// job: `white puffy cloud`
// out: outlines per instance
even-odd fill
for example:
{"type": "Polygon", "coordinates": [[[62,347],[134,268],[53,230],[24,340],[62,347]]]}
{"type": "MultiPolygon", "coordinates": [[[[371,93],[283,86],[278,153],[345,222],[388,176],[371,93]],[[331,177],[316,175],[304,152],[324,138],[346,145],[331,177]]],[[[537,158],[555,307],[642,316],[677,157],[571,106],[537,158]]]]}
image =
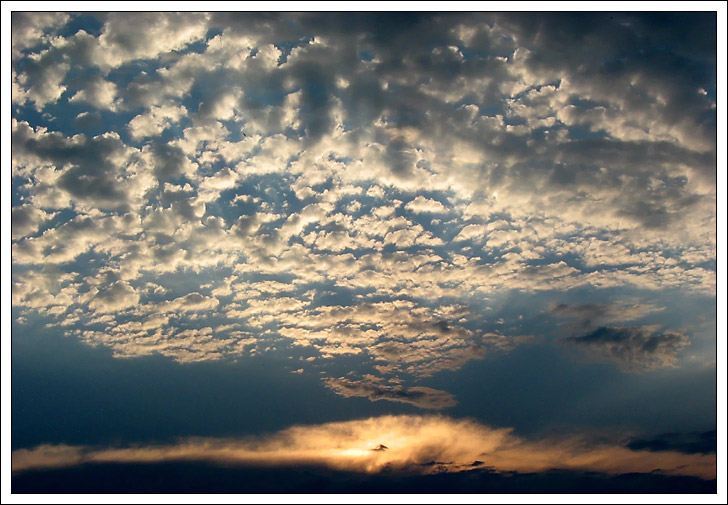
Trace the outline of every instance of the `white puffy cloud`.
{"type": "Polygon", "coordinates": [[[183,49],[187,44],[203,38],[207,30],[206,21],[209,15],[202,13],[174,13],[114,12],[107,16],[93,57],[99,65],[115,67],[135,59],[150,59],[171,51],[183,49]]]}
{"type": "Polygon", "coordinates": [[[55,51],[48,49],[38,53],[34,53],[29,59],[28,65],[23,73],[17,74],[15,80],[14,95],[16,103],[23,103],[27,100],[33,102],[35,108],[40,112],[46,104],[56,102],[67,89],[63,83],[71,67],[70,63],[66,61],[55,51]],[[19,96],[24,97],[22,101],[19,96]]]}
{"type": "Polygon", "coordinates": [[[99,109],[104,109],[115,110],[117,106],[116,100],[117,94],[117,89],[114,83],[106,81],[101,78],[97,78],[86,83],[83,89],[79,91],[69,99],[69,102],[85,102],[90,104],[99,109]]]}
{"type": "Polygon", "coordinates": [[[131,135],[136,138],[141,138],[157,136],[162,133],[165,129],[176,123],[186,115],[186,110],[183,106],[165,105],[160,106],[154,106],[146,113],[135,116],[129,123],[128,127],[131,135]]]}
{"type": "Polygon", "coordinates": [[[12,49],[14,58],[20,57],[22,51],[29,48],[32,48],[46,41],[50,31],[52,31],[66,24],[70,18],[69,13],[57,12],[12,12],[12,19],[11,23],[12,31],[12,49]]]}
{"type": "Polygon", "coordinates": [[[405,209],[417,214],[426,213],[437,214],[447,212],[447,210],[441,202],[423,197],[422,195],[419,195],[405,205],[405,209]]]}

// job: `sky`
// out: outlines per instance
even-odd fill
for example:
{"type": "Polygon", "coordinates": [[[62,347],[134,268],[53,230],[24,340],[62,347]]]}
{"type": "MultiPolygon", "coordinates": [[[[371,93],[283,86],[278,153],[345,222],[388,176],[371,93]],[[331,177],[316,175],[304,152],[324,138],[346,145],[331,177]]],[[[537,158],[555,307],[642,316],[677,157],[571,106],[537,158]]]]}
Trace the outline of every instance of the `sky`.
{"type": "Polygon", "coordinates": [[[10,48],[10,132],[12,180],[5,180],[3,211],[12,214],[3,241],[11,250],[10,331],[13,492],[166,492],[435,493],[716,493],[718,426],[718,324],[718,186],[726,180],[719,162],[717,12],[300,12],[12,12],[10,48]]]}

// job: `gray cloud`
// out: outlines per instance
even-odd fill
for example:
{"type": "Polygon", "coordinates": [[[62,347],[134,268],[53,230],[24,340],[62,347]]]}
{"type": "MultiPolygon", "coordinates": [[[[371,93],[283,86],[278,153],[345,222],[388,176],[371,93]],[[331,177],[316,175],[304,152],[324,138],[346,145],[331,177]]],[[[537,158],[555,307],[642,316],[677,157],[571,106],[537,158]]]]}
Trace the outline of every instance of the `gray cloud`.
{"type": "Polygon", "coordinates": [[[128,61],[143,58],[154,58],[166,52],[181,49],[191,42],[201,39],[205,35],[207,14],[201,13],[175,13],[169,12],[152,14],[136,12],[114,12],[106,16],[103,30],[98,39],[98,48],[95,56],[98,63],[105,66],[118,66],[128,61]]]}
{"type": "Polygon", "coordinates": [[[584,350],[599,358],[617,362],[619,366],[628,371],[652,370],[659,368],[674,366],[678,358],[679,352],[689,345],[690,341],[687,336],[673,331],[659,331],[654,327],[646,326],[642,327],[601,327],[590,333],[582,336],[566,338],[565,342],[584,350]]]}
{"type": "Polygon", "coordinates": [[[69,102],[86,102],[101,110],[106,109],[114,110],[117,107],[115,102],[117,94],[116,84],[105,80],[101,76],[97,76],[84,83],[83,89],[79,91],[73,96],[69,98],[69,102]]]}
{"type": "Polygon", "coordinates": [[[614,302],[605,304],[597,303],[571,304],[562,303],[555,305],[549,310],[550,314],[560,318],[569,320],[576,330],[592,330],[602,324],[610,322],[622,322],[638,319],[648,314],[662,311],[663,308],[643,303],[634,303],[614,302]]]}
{"type": "Polygon", "coordinates": [[[12,12],[11,16],[13,57],[19,57],[21,51],[27,49],[35,47],[43,42],[48,32],[52,32],[57,28],[62,26],[69,20],[70,15],[66,13],[56,12],[12,12]]]}
{"type": "Polygon", "coordinates": [[[102,288],[96,295],[89,304],[90,308],[104,312],[115,312],[119,310],[134,306],[139,302],[139,295],[130,285],[122,281],[117,281],[107,287],[102,288]]]}
{"type": "Polygon", "coordinates": [[[46,220],[52,217],[52,214],[49,214],[31,205],[24,205],[12,208],[11,216],[12,236],[13,240],[36,232],[41,224],[46,220]]]}
{"type": "Polygon", "coordinates": [[[716,453],[717,445],[717,434],[716,430],[702,432],[672,433],[665,433],[649,438],[637,438],[630,440],[626,446],[632,450],[646,450],[658,452],[675,451],[690,454],[709,454],[716,453]]]}
{"type": "MultiPolygon", "coordinates": [[[[67,89],[63,83],[70,68],[70,64],[65,60],[60,52],[49,49],[40,53],[37,59],[29,63],[22,73],[18,75],[17,82],[23,89],[24,100],[18,96],[14,97],[14,101],[24,103],[26,99],[34,103],[35,108],[40,111],[46,104],[56,102],[67,89]]],[[[15,88],[16,93],[20,88],[15,88]]]]}
{"type": "Polygon", "coordinates": [[[15,159],[20,160],[24,158],[37,159],[44,163],[50,163],[62,170],[54,182],[72,198],[103,208],[116,208],[125,205],[128,197],[123,180],[125,169],[123,161],[128,153],[128,149],[116,133],[109,133],[90,138],[80,134],[72,140],[57,133],[46,133],[41,130],[34,131],[26,122],[14,123],[13,146],[15,159]]]}
{"type": "Polygon", "coordinates": [[[343,378],[328,378],[323,380],[326,386],[343,397],[364,397],[373,402],[383,400],[393,402],[407,403],[423,409],[434,409],[438,410],[448,408],[458,404],[453,395],[447,392],[425,387],[408,387],[383,383],[367,378],[360,380],[352,380],[343,378]]]}
{"type": "Polygon", "coordinates": [[[168,144],[155,142],[151,144],[151,151],[153,155],[153,171],[155,176],[161,181],[166,181],[175,179],[186,173],[189,169],[191,164],[182,150],[178,147],[168,144]]]}

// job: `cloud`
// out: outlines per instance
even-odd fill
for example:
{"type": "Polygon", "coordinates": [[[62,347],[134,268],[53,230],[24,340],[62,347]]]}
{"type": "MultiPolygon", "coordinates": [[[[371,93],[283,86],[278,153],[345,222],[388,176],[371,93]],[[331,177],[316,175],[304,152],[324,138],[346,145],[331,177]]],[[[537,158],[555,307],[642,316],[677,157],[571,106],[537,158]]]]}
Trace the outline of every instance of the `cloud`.
{"type": "Polygon", "coordinates": [[[128,197],[123,180],[129,176],[125,166],[131,151],[121,140],[117,133],[111,132],[93,137],[78,135],[73,138],[68,138],[57,132],[48,132],[43,128],[34,129],[26,122],[17,122],[14,118],[13,125],[14,162],[36,179],[37,183],[30,190],[39,196],[41,207],[54,206],[50,201],[42,206],[42,195],[54,190],[48,187],[51,183],[71,198],[80,203],[103,209],[116,208],[124,205],[128,197]],[[57,167],[45,182],[38,172],[38,168],[42,168],[47,164],[57,167]]]}
{"type": "Polygon", "coordinates": [[[382,384],[370,379],[352,380],[343,378],[330,378],[324,379],[324,383],[337,394],[344,397],[364,397],[372,401],[383,400],[393,402],[408,403],[423,409],[434,409],[438,410],[454,406],[458,403],[450,393],[426,387],[406,387],[399,385],[382,384]]]}
{"type": "Polygon", "coordinates": [[[679,19],[648,14],[420,13],[343,15],[332,13],[158,13],[64,14],[28,13],[13,16],[13,304],[25,311],[56,315],[65,332],[126,357],[158,352],[182,361],[212,359],[259,351],[270,337],[328,360],[342,355],[373,360],[382,374],[428,376],[512,347],[529,331],[519,325],[502,329],[488,306],[511,295],[535,301],[532,309],[562,318],[575,335],[591,335],[601,327],[612,337],[571,343],[643,369],[677,363],[676,355],[687,343],[673,333],[614,326],[657,313],[665,289],[687,298],[716,295],[716,229],[714,35],[713,18],[696,12],[679,19]],[[538,294],[581,291],[630,291],[655,303],[619,302],[545,308],[538,294]],[[68,271],[50,291],[44,288],[50,265],[68,271]],[[155,310],[174,317],[145,320],[155,310]],[[144,291],[147,282],[159,286],[160,292],[144,291]],[[689,40],[670,34],[699,32],[689,40]],[[118,276],[99,286],[109,270],[118,276]],[[26,101],[44,114],[28,112],[26,101]]]}
{"type": "Polygon", "coordinates": [[[584,350],[597,357],[618,363],[620,367],[629,371],[652,370],[660,368],[675,366],[679,352],[689,345],[690,341],[687,336],[673,331],[658,332],[659,327],[649,326],[640,327],[601,327],[591,333],[577,337],[570,337],[564,340],[569,344],[584,350]]]}
{"type": "Polygon", "coordinates": [[[716,453],[717,444],[716,440],[716,429],[711,431],[683,433],[664,433],[652,438],[636,438],[628,442],[627,447],[632,450],[645,450],[658,452],[673,451],[689,454],[712,454],[716,453]]]}
{"type": "Polygon", "coordinates": [[[83,89],[79,91],[68,100],[70,102],[85,102],[90,104],[99,109],[115,110],[117,105],[115,101],[117,96],[117,89],[114,83],[107,81],[100,77],[98,77],[88,81],[83,89]]]}
{"type": "Polygon", "coordinates": [[[89,308],[103,312],[115,312],[119,310],[134,306],[139,303],[139,295],[134,288],[127,283],[122,281],[117,281],[109,286],[105,287],[98,291],[89,304],[89,308]]]}
{"type": "MultiPolygon", "coordinates": [[[[401,371],[420,377],[429,376],[443,370],[457,370],[470,360],[481,359],[485,354],[507,351],[516,345],[517,338],[496,333],[469,330],[462,324],[471,316],[466,306],[443,305],[436,310],[405,300],[394,300],[389,302],[366,303],[350,306],[323,305],[310,310],[297,310],[276,316],[281,320],[280,334],[291,339],[294,345],[316,349],[325,357],[331,357],[343,353],[357,354],[364,353],[392,371],[401,371]]],[[[281,312],[267,300],[261,307],[266,312],[281,312]]],[[[380,385],[375,385],[394,399],[394,392],[380,385]]],[[[409,398],[404,392],[398,391],[402,398],[409,398]]],[[[347,383],[345,379],[339,386],[343,387],[347,383]]]]}
{"type": "Polygon", "coordinates": [[[35,47],[44,41],[48,34],[47,32],[51,32],[67,23],[70,17],[67,13],[55,12],[12,12],[12,41],[13,57],[15,58],[20,56],[23,50],[35,47]]]}
{"type": "Polygon", "coordinates": [[[114,67],[121,65],[131,60],[155,58],[161,54],[180,49],[192,42],[205,36],[207,14],[199,13],[153,13],[115,12],[106,17],[102,32],[98,39],[98,43],[95,54],[95,59],[100,65],[114,67]]]}
{"type": "Polygon", "coordinates": [[[649,314],[661,311],[665,309],[651,304],[639,303],[632,304],[621,302],[614,302],[606,304],[596,303],[573,304],[563,303],[554,305],[549,311],[550,314],[563,319],[571,320],[572,326],[579,331],[592,330],[604,323],[629,321],[641,318],[649,314]]]}
{"type": "Polygon", "coordinates": [[[153,173],[160,181],[167,181],[176,179],[183,175],[189,174],[195,170],[195,164],[189,160],[180,148],[169,143],[155,142],[151,146],[153,173]]]}
{"type": "Polygon", "coordinates": [[[49,49],[37,54],[35,58],[31,60],[23,73],[17,75],[16,80],[20,87],[14,87],[15,94],[14,101],[18,103],[24,103],[26,99],[33,102],[36,110],[41,111],[46,104],[56,102],[67,89],[63,83],[70,68],[70,64],[62,59],[57,52],[49,49]],[[25,99],[20,99],[21,94],[25,99]]]}
{"type": "Polygon", "coordinates": [[[166,129],[179,121],[187,112],[185,108],[181,106],[167,105],[161,106],[154,106],[146,113],[135,116],[129,123],[128,128],[131,135],[135,138],[141,138],[158,136],[166,129]]]}
{"type": "Polygon", "coordinates": [[[424,213],[433,213],[435,214],[448,212],[447,210],[441,202],[429,199],[419,195],[405,205],[405,209],[417,214],[424,213]]]}
{"type": "Polygon", "coordinates": [[[12,452],[12,469],[15,474],[33,469],[71,466],[93,463],[155,463],[179,461],[206,461],[226,464],[258,467],[312,465],[356,472],[372,473],[402,471],[425,474],[471,470],[475,461],[497,472],[544,472],[557,469],[620,474],[627,472],[647,473],[656,471],[670,475],[690,475],[710,479],[716,476],[716,460],[714,454],[687,454],[671,451],[657,453],[649,451],[634,450],[615,444],[585,444],[577,438],[528,440],[513,435],[510,429],[493,428],[468,420],[428,416],[385,416],[374,418],[307,426],[295,426],[274,434],[255,438],[233,439],[195,438],[168,445],[120,447],[97,447],[44,445],[29,449],[19,449],[12,452]],[[386,445],[387,450],[371,450],[386,445]]]}
{"type": "Polygon", "coordinates": [[[149,309],[157,313],[161,313],[185,311],[202,311],[214,309],[219,304],[219,300],[214,297],[207,297],[199,293],[194,292],[175,299],[156,304],[149,309]]]}
{"type": "Polygon", "coordinates": [[[36,232],[41,224],[46,220],[51,218],[54,215],[45,212],[29,204],[24,205],[12,208],[11,220],[12,228],[12,238],[16,239],[36,232]]]}
{"type": "Polygon", "coordinates": [[[74,121],[74,126],[78,128],[81,132],[85,132],[88,130],[92,130],[98,128],[102,125],[101,116],[100,112],[80,112],[76,117],[74,121]]]}

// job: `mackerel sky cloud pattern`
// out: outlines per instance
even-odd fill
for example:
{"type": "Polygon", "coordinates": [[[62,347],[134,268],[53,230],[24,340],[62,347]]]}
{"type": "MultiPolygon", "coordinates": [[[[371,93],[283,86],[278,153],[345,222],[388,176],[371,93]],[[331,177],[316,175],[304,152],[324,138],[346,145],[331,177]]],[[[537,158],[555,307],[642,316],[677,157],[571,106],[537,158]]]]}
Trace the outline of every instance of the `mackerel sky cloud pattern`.
{"type": "MultiPolygon", "coordinates": [[[[12,15],[12,299],[14,340],[36,326],[127,361],[163,356],[173,367],[215,362],[222,366],[268,355],[286,357],[279,373],[314,377],[321,395],[418,412],[448,411],[474,400],[449,389],[449,377],[542,347],[576,367],[594,367],[628,380],[667,380],[716,368],[716,21],[712,13],[153,13],[16,13],[12,15]]],[[[702,423],[693,432],[716,428],[702,423]]]]}

